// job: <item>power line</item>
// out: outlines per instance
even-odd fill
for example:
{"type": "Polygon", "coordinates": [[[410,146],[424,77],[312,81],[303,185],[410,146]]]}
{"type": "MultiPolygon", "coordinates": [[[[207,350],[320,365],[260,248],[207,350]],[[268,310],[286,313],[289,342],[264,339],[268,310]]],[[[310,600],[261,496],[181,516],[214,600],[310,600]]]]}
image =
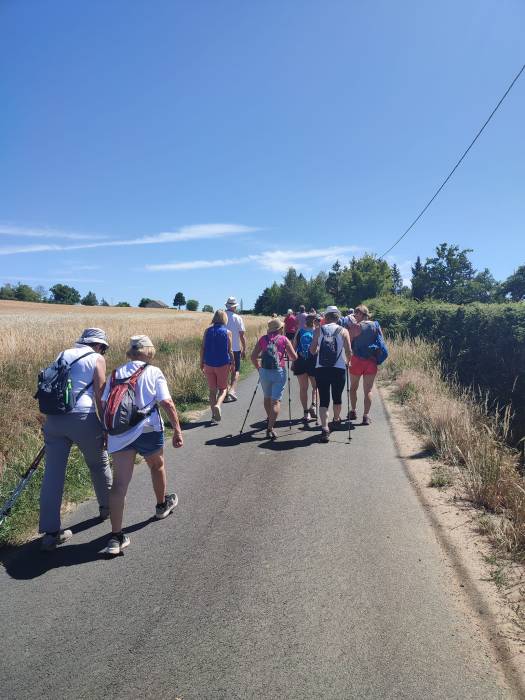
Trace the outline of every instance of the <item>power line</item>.
{"type": "Polygon", "coordinates": [[[384,258],[410,231],[424,214],[445,186],[471,149],[493,117],[525,69],[525,63],[516,75],[503,95],[468,147],[463,153],[453,168],[431,198],[410,225],[388,250],[383,253],[379,258],[384,258]]]}

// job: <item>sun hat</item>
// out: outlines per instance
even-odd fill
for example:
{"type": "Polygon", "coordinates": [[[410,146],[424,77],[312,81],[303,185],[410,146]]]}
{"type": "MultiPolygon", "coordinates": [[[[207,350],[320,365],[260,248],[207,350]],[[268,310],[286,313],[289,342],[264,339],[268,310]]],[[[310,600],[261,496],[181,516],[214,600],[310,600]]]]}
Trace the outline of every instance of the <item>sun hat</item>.
{"type": "Polygon", "coordinates": [[[341,314],[337,306],[333,305],[328,305],[324,313],[325,317],[328,314],[334,314],[340,316],[341,314]]]}
{"type": "Polygon", "coordinates": [[[272,318],[268,323],[268,328],[267,328],[269,333],[272,332],[280,330],[283,326],[284,324],[281,318],[272,318]]]}
{"type": "Polygon", "coordinates": [[[109,345],[106,334],[102,329],[98,328],[87,328],[82,331],[81,335],[76,342],[79,344],[102,344],[109,348],[109,345]]]}
{"type": "Polygon", "coordinates": [[[145,348],[153,348],[154,346],[150,338],[146,335],[135,335],[130,338],[130,349],[135,350],[141,350],[145,348]]]}
{"type": "Polygon", "coordinates": [[[287,312],[287,314],[293,314],[293,310],[292,309],[288,309],[287,312]]]}
{"type": "Polygon", "coordinates": [[[229,296],[225,304],[226,307],[229,308],[237,307],[238,305],[238,303],[235,297],[233,296],[229,296]]]}

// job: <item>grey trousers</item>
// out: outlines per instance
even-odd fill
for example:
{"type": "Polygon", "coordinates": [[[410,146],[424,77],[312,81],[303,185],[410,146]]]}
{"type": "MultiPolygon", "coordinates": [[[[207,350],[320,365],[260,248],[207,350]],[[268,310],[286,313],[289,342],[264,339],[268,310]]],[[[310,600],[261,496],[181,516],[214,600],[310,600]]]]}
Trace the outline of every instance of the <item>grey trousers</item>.
{"type": "Polygon", "coordinates": [[[70,413],[65,415],[47,416],[43,429],[45,440],[45,468],[40,496],[40,519],[39,532],[57,532],[61,527],[60,514],[68,457],[73,444],[77,445],[82,453],[89,470],[99,506],[105,508],[109,508],[109,492],[112,482],[112,476],[107,452],[103,447],[103,433],[101,423],[95,413],[70,413]]]}

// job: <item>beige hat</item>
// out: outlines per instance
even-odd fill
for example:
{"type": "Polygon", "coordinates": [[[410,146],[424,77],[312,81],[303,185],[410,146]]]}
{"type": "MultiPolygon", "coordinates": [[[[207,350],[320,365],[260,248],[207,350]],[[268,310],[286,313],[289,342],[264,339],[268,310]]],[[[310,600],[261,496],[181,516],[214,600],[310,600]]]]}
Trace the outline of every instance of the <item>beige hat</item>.
{"type": "Polygon", "coordinates": [[[238,306],[238,303],[235,297],[231,296],[230,296],[225,303],[226,308],[233,308],[238,306]]]}
{"type": "Polygon", "coordinates": [[[279,318],[272,318],[268,323],[268,332],[272,332],[280,330],[284,325],[283,320],[279,318]]]}
{"type": "Polygon", "coordinates": [[[141,350],[148,347],[153,348],[154,346],[151,340],[148,336],[144,335],[135,335],[130,338],[130,349],[135,350],[141,350]]]}

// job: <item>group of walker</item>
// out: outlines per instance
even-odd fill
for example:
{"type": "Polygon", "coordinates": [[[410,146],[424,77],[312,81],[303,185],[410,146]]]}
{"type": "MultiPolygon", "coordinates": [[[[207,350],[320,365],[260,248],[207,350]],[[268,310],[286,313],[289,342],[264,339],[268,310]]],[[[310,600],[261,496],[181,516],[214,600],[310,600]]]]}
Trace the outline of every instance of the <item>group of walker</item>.
{"type": "MultiPolygon", "coordinates": [[[[43,427],[45,442],[45,467],[40,496],[40,514],[41,550],[51,551],[71,538],[73,531],[61,529],[61,508],[68,457],[73,444],[79,448],[89,468],[102,520],[110,518],[112,530],[104,552],[113,555],[121,553],[131,541],[122,528],[125,499],[138,453],[149,466],[156,501],[154,518],[165,519],[179,502],[176,493],[168,493],[164,456],[164,427],[159,407],[164,408],[173,429],[173,448],[183,447],[183,438],[176,409],[162,371],[151,363],[155,355],[154,345],[147,335],[132,335],[126,353],[127,361],[113,371],[106,381],[105,354],[110,344],[102,328],[86,328],[73,347],[62,352],[52,365],[41,373],[37,394],[42,412],[47,414],[43,427]],[[58,395],[60,406],[50,404],[58,395]],[[112,455],[113,471],[109,463],[108,453],[112,455]]],[[[286,383],[290,386],[289,362],[298,381],[304,424],[320,417],[322,443],[329,442],[328,410],[331,396],[333,403],[333,428],[341,424],[342,397],[346,374],[350,373],[350,401],[348,421],[356,420],[357,389],[362,375],[364,382],[364,426],[370,423],[371,392],[377,369],[377,361],[370,354],[370,347],[380,330],[379,325],[370,321],[367,307],[361,305],[344,319],[336,306],[328,306],[322,318],[313,310],[308,315],[302,306],[297,316],[290,310],[285,321],[275,317],[268,322],[267,333],[259,338],[251,354],[251,361],[258,371],[267,418],[266,435],[269,440],[276,440],[275,428],[286,383]]],[[[237,300],[229,296],[225,311],[217,310],[202,339],[201,368],[208,382],[212,424],[219,424],[223,402],[235,402],[241,359],[246,356],[246,336],[242,317],[236,313],[237,300]]]]}

